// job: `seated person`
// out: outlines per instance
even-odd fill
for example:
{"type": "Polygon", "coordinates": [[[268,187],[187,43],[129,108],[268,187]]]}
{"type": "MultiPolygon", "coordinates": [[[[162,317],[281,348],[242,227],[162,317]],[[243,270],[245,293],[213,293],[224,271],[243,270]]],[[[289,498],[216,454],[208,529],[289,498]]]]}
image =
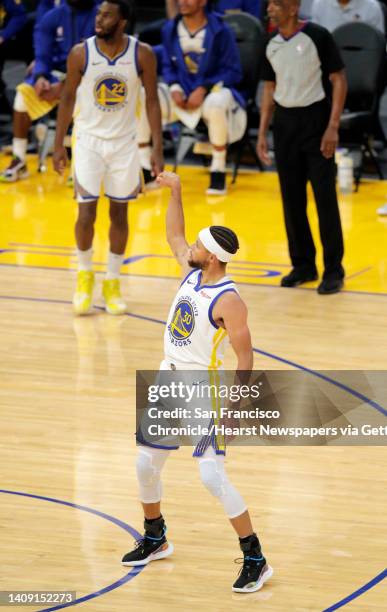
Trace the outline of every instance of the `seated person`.
{"type": "MultiPolygon", "coordinates": [[[[221,14],[224,14],[232,12],[240,11],[249,13],[257,18],[261,18],[262,14],[262,0],[213,0],[207,3],[207,7],[221,14]]],[[[166,0],[168,18],[170,19],[175,17],[178,13],[178,0],[166,0]]]]}
{"type": "Polygon", "coordinates": [[[383,12],[378,0],[314,0],[311,13],[311,20],[332,32],[338,27],[346,23],[357,21],[362,21],[378,29],[383,33],[385,33],[383,12]]]}
{"type": "Polygon", "coordinates": [[[65,71],[67,55],[74,45],[94,34],[94,26],[96,11],[94,0],[67,0],[63,4],[47,12],[44,16],[35,32],[35,61],[32,73],[25,81],[17,87],[17,92],[14,103],[13,144],[13,158],[9,167],[4,170],[0,177],[0,182],[14,182],[22,178],[26,178],[28,173],[25,161],[28,141],[28,133],[32,122],[45,115],[57,105],[60,97],[65,71]]]}
{"type": "MultiPolygon", "coordinates": [[[[246,126],[245,96],[235,88],[242,78],[239,54],[233,33],[218,15],[206,10],[206,0],[179,0],[180,14],[173,20],[169,20],[163,28],[163,77],[165,84],[159,86],[159,97],[164,123],[169,123],[179,120],[189,128],[194,129],[202,118],[208,126],[209,138],[213,148],[212,162],[210,170],[211,180],[207,194],[222,195],[226,193],[226,184],[225,180],[227,143],[235,142],[243,136],[246,126]]],[[[143,103],[138,132],[138,139],[140,150],[140,159],[146,182],[150,181],[151,132],[143,103]]]]}
{"type": "Polygon", "coordinates": [[[21,32],[27,23],[27,14],[25,8],[20,0],[0,0],[0,100],[4,95],[5,85],[2,79],[2,74],[5,61],[9,56],[13,56],[11,49],[11,40],[21,32]]]}

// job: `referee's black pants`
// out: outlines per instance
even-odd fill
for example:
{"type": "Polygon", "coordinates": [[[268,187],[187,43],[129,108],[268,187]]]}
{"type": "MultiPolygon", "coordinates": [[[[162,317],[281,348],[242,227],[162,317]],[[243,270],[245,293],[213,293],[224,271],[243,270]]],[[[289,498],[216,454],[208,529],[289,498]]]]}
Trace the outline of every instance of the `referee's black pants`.
{"type": "Polygon", "coordinates": [[[302,274],[314,273],[316,269],[315,257],[316,251],[307,216],[307,181],[311,182],[316,202],[324,261],[324,278],[343,278],[344,272],[341,264],[344,252],[342,231],[336,191],[336,167],[334,158],[326,159],[320,151],[322,137],[329,121],[330,109],[326,100],[307,107],[297,108],[286,108],[276,105],[273,128],[276,163],[280,182],[290,257],[293,267],[302,274]]]}

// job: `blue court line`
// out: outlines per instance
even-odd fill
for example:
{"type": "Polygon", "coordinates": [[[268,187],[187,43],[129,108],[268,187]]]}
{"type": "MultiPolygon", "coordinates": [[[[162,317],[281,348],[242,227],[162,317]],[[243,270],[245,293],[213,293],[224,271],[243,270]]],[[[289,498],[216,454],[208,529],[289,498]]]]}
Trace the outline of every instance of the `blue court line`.
{"type": "MultiPolygon", "coordinates": [[[[13,267],[20,268],[58,271],[71,272],[76,272],[77,270],[74,262],[74,268],[64,267],[45,266],[5,263],[0,263],[0,267],[13,267]]],[[[181,276],[170,276],[160,275],[142,274],[129,272],[122,275],[125,277],[144,278],[164,280],[181,280],[181,276]]],[[[387,297],[387,292],[377,292],[354,290],[349,290],[343,289],[336,297],[341,294],[348,294],[362,296],[364,295],[380,297],[387,297]]],[[[279,286],[280,285],[260,282],[258,283],[251,283],[242,281],[238,279],[237,280],[238,285],[242,285],[250,287],[264,287],[274,289],[278,289],[282,291],[289,290],[279,286]]],[[[299,287],[292,287],[292,291],[308,291],[306,292],[316,291],[316,289],[311,287],[299,287]]],[[[104,271],[96,270],[95,274],[101,274],[105,273],[104,271]]],[[[321,299],[329,301],[329,296],[327,297],[321,297],[321,299]]],[[[92,262],[96,265],[104,265],[106,264],[92,262]]],[[[168,256],[159,256],[167,258],[168,256]]]]}
{"type": "MultiPolygon", "coordinates": [[[[335,386],[359,399],[385,416],[387,416],[387,410],[378,403],[352,388],[344,384],[317,371],[287,359],[266,351],[253,347],[253,351],[256,353],[280,362],[307,373],[313,376],[321,379],[335,386]]],[[[59,300],[47,298],[38,298],[18,296],[0,296],[0,299],[10,300],[38,302],[43,303],[54,303],[71,305],[71,302],[67,300],[59,300]]],[[[166,321],[129,312],[127,312],[126,316],[162,325],[166,325],[166,321]]],[[[94,305],[95,310],[104,311],[104,307],[94,305]]]]}
{"type": "MultiPolygon", "coordinates": [[[[301,370],[320,378],[336,386],[360,399],[386,416],[387,412],[382,406],[353,389],[318,372],[296,363],[257,348],[253,348],[253,351],[301,370]]],[[[344,599],[338,602],[322,612],[330,612],[344,606],[351,601],[361,595],[375,586],[385,578],[387,574],[387,570],[384,570],[368,583],[344,599]]],[[[15,297],[7,296],[0,296],[3,299],[45,302],[52,303],[62,303],[72,304],[68,301],[41,298],[15,297]]],[[[132,313],[127,313],[127,316],[159,324],[166,325],[165,321],[132,313]]],[[[49,608],[51,609],[42,610],[39,612],[51,612],[61,608],[49,608]]],[[[108,591],[103,591],[91,595],[94,597],[108,591]]],[[[81,508],[98,514],[98,511],[93,510],[80,507],[81,508]]],[[[118,581],[113,588],[119,587],[122,582],[118,581]]],[[[104,307],[94,307],[99,310],[104,310],[104,307]]],[[[67,502],[58,502],[59,503],[64,503],[68,505],[74,505],[67,502]]],[[[127,581],[132,578],[127,578],[127,581]]],[[[76,602],[79,603],[82,599],[76,602]]]]}
{"type": "Polygon", "coordinates": [[[323,380],[335,386],[359,399],[387,417],[387,410],[377,403],[354,389],[322,373],[304,366],[292,361],[262,350],[261,349],[253,348],[254,352],[291,366],[323,380]]]}
{"type": "Polygon", "coordinates": [[[383,580],[387,578],[387,569],[385,569],[373,579],[351,594],[345,598],[330,607],[323,610],[323,612],[332,612],[344,606],[353,600],[369,590],[383,580]]]}
{"type": "MultiPolygon", "coordinates": [[[[128,524],[112,516],[100,511],[89,507],[58,499],[39,495],[16,491],[0,489],[0,493],[25,497],[54,503],[62,505],[92,514],[110,522],[124,530],[137,540],[141,538],[141,534],[128,524]]],[[[52,612],[73,606],[101,596],[127,583],[140,573],[146,566],[139,566],[134,568],[128,573],[118,580],[95,592],[88,594],[73,601],[48,608],[41,609],[39,612],[52,612]]]]}
{"type": "Polygon", "coordinates": [[[35,246],[30,248],[16,248],[8,249],[8,252],[12,252],[18,254],[18,253],[31,254],[51,256],[67,257],[71,257],[76,256],[76,251],[69,252],[65,252],[61,253],[59,250],[54,252],[46,250],[44,251],[34,250],[35,246]]]}
{"type": "Polygon", "coordinates": [[[8,242],[9,246],[39,248],[47,249],[51,249],[66,250],[75,251],[75,247],[73,246],[67,246],[51,245],[32,243],[28,243],[8,242]]]}

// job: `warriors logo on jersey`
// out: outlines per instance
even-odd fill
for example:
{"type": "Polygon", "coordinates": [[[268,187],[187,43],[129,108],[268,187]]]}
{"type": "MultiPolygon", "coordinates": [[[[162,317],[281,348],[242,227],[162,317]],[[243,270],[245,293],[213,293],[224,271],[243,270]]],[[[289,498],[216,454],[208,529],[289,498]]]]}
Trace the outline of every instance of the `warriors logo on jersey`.
{"type": "Polygon", "coordinates": [[[202,272],[198,268],[191,271],[183,281],[170,309],[164,336],[164,349],[165,359],[175,364],[190,363],[194,370],[196,366],[216,369],[222,365],[224,349],[227,343],[227,332],[213,318],[214,307],[222,294],[229,291],[237,292],[234,282],[226,276],[214,285],[201,285],[202,272]]]}
{"type": "Polygon", "coordinates": [[[176,305],[168,328],[171,342],[179,346],[185,345],[190,343],[189,338],[193,332],[195,327],[195,317],[197,314],[197,309],[196,305],[190,296],[183,296],[176,305]]]}
{"type": "Polygon", "coordinates": [[[106,74],[97,80],[94,89],[94,95],[97,106],[102,110],[108,111],[121,109],[124,104],[125,106],[127,99],[127,87],[125,81],[116,74],[106,74]]]}
{"type": "Polygon", "coordinates": [[[178,302],[169,327],[171,335],[177,340],[187,339],[192,334],[195,323],[195,318],[192,306],[187,300],[182,300],[178,302]]]}

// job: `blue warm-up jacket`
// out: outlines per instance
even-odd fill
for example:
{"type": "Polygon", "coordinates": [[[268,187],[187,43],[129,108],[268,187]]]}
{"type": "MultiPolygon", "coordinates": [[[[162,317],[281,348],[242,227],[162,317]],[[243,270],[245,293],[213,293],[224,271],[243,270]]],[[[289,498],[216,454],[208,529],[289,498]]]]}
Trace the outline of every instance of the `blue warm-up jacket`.
{"type": "Polygon", "coordinates": [[[95,29],[95,19],[97,8],[94,4],[90,9],[81,11],[73,9],[66,3],[47,12],[42,19],[35,33],[34,41],[35,43],[35,65],[32,77],[34,81],[38,75],[43,75],[49,78],[50,72],[54,69],[66,72],[66,62],[68,54],[73,46],[89,37],[94,35],[95,29]]]}
{"type": "Polygon", "coordinates": [[[21,0],[0,0],[0,37],[6,41],[14,36],[23,28],[27,21],[27,16],[25,7],[23,5],[21,0]]]}
{"type": "Polygon", "coordinates": [[[238,10],[249,13],[257,18],[261,18],[262,4],[262,0],[219,0],[215,5],[215,10],[221,13],[225,13],[229,11],[238,10]]]}
{"type": "Polygon", "coordinates": [[[208,21],[204,41],[205,52],[202,56],[198,68],[198,72],[193,74],[188,71],[178,37],[177,26],[180,16],[166,22],[162,30],[163,50],[163,59],[162,74],[165,81],[168,85],[178,83],[182,88],[187,96],[195,89],[200,86],[208,88],[220,82],[232,91],[234,98],[244,107],[246,103],[245,93],[238,91],[237,86],[242,79],[242,72],[238,50],[234,35],[230,29],[223,21],[221,17],[209,11],[207,15],[208,21]]]}

